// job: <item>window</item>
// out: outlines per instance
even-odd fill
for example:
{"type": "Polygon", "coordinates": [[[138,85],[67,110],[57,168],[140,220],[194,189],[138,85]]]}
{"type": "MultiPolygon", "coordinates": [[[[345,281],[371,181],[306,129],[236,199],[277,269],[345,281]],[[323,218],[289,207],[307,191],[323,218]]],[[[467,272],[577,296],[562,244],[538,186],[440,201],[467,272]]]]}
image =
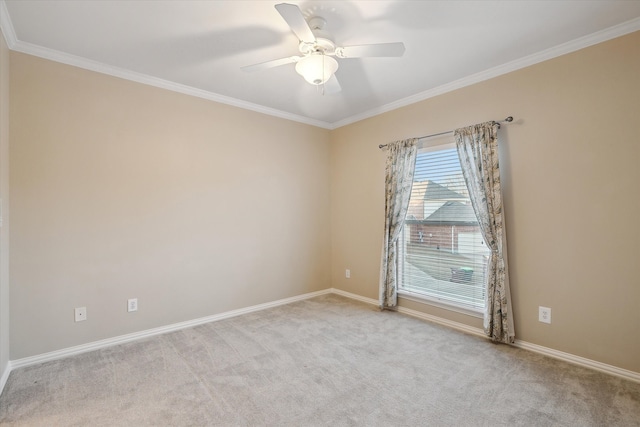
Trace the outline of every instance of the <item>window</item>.
{"type": "Polygon", "coordinates": [[[421,148],[417,155],[414,180],[405,224],[399,240],[399,260],[400,294],[429,300],[443,305],[477,313],[485,310],[485,268],[490,252],[483,240],[463,176],[455,144],[450,144],[421,148]]]}

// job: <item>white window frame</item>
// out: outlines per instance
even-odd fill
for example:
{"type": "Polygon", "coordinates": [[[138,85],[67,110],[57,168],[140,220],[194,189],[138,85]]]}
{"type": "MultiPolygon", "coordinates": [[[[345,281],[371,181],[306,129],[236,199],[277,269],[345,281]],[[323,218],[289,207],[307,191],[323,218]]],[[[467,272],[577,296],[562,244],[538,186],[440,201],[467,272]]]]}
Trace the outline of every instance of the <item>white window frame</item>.
{"type": "MultiPolygon", "coordinates": [[[[484,317],[484,309],[473,305],[462,302],[456,303],[451,300],[420,292],[416,292],[405,289],[402,282],[404,276],[405,250],[399,250],[397,259],[398,295],[403,298],[409,300],[429,305],[470,316],[480,318],[484,317]]],[[[449,149],[456,148],[455,142],[451,142],[451,136],[429,141],[429,143],[419,148],[418,154],[449,149]]],[[[405,231],[403,230],[400,236],[401,240],[398,245],[399,248],[404,248],[405,231]]]]}

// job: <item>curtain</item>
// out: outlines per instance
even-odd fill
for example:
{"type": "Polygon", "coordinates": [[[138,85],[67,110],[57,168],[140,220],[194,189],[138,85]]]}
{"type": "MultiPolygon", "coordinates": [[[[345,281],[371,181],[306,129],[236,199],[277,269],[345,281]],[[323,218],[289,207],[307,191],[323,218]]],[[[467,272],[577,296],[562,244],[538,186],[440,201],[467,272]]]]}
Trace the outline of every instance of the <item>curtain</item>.
{"type": "Polygon", "coordinates": [[[487,266],[487,279],[485,301],[484,327],[485,333],[495,342],[513,343],[515,338],[509,284],[506,240],[499,168],[497,140],[498,123],[488,122],[455,130],[454,135],[464,177],[470,194],[470,198],[485,242],[491,250],[487,266]]]}
{"type": "Polygon", "coordinates": [[[411,193],[417,152],[417,138],[412,138],[387,144],[387,152],[385,172],[385,224],[380,277],[380,305],[382,309],[394,308],[397,304],[397,289],[398,285],[397,270],[397,245],[400,234],[403,227],[411,193]]]}

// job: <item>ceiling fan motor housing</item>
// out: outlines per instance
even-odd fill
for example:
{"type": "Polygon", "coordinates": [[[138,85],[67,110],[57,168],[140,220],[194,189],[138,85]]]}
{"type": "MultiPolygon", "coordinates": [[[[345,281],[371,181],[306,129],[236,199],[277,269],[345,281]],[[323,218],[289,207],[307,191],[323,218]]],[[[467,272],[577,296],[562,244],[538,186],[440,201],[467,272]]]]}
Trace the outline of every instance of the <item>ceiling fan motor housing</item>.
{"type": "Polygon", "coordinates": [[[307,82],[316,85],[324,84],[335,72],[338,68],[339,64],[336,60],[328,55],[334,55],[336,48],[334,42],[328,38],[331,37],[322,30],[327,21],[320,17],[313,17],[309,19],[308,24],[315,36],[315,41],[311,42],[301,41],[299,47],[300,52],[305,56],[296,63],[295,69],[307,82]]]}
{"type": "Polygon", "coordinates": [[[306,42],[302,41],[299,46],[299,50],[303,55],[307,55],[320,52],[326,55],[333,55],[336,49],[335,45],[330,39],[318,37],[313,43],[306,42]]]}

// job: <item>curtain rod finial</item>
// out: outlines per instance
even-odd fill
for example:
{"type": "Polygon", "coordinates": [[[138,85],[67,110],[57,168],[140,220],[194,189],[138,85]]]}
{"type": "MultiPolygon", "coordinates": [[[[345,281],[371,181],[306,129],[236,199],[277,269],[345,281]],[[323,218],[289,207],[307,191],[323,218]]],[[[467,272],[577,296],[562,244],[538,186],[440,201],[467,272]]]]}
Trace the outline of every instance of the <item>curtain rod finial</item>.
{"type": "Polygon", "coordinates": [[[507,122],[511,122],[513,121],[513,117],[512,116],[508,116],[505,120],[507,122]]]}

